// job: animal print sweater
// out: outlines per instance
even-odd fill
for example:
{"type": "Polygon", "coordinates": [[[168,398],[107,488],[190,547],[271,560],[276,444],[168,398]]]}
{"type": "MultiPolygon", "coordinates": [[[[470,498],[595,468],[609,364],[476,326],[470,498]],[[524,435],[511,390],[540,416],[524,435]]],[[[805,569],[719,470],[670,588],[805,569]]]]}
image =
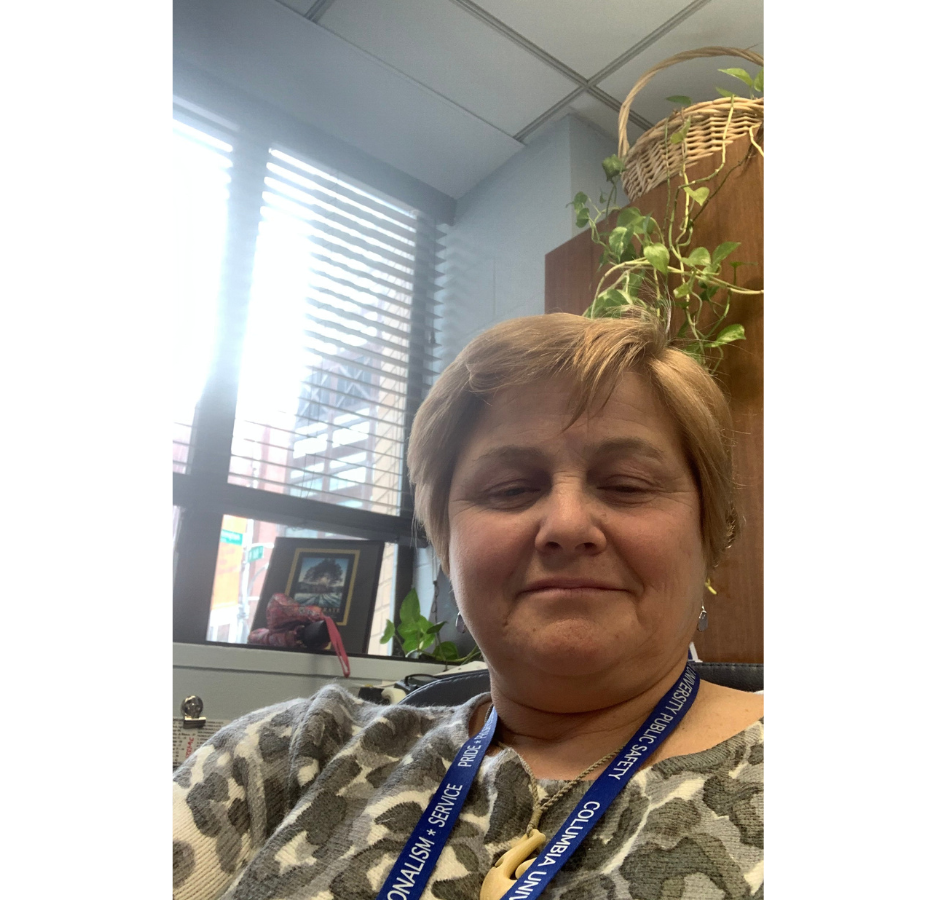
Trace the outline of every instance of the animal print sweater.
{"type": "MultiPolygon", "coordinates": [[[[174,773],[174,900],[273,900],[373,900],[458,749],[468,737],[468,722],[478,699],[454,709],[372,705],[331,684],[312,697],[268,707],[229,724],[200,748],[174,773]]],[[[690,900],[763,898],[762,781],[763,721],[706,751],[664,760],[637,773],[544,892],[548,900],[690,900]]],[[[485,873],[527,826],[533,806],[529,779],[512,749],[484,758],[457,823],[423,893],[423,900],[477,900],[485,873]]],[[[578,784],[543,815],[539,827],[550,839],[590,785],[578,784]]],[[[540,781],[540,801],[560,789],[564,781],[540,781]]]]}

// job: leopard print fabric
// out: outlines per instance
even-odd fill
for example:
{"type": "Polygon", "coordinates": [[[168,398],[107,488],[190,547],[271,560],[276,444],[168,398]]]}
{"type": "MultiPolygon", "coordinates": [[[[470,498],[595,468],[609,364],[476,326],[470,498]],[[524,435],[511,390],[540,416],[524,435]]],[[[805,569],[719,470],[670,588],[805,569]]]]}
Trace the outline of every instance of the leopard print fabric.
{"type": "MultiPolygon", "coordinates": [[[[174,900],[372,900],[468,733],[468,722],[478,699],[455,709],[372,705],[332,684],[311,697],[260,710],[221,729],[174,773],[174,900]]],[[[712,749],[666,760],[639,771],[546,889],[547,900],[737,900],[763,897],[763,723],[759,722],[712,749]]],[[[533,808],[529,779],[513,750],[484,758],[459,818],[424,891],[423,900],[477,900],[485,873],[526,827],[533,808]]],[[[539,827],[550,839],[590,785],[579,784],[545,813],[539,827]]],[[[564,782],[540,781],[540,800],[558,791],[564,782]]]]}

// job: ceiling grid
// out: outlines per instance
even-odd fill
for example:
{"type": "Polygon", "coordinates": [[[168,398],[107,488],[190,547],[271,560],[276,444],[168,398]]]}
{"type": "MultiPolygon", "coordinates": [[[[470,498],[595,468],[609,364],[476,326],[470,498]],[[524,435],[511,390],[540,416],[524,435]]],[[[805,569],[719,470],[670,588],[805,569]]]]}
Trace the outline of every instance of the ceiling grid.
{"type": "MultiPolygon", "coordinates": [[[[264,97],[300,119],[312,123],[455,198],[558,119],[572,113],[615,141],[620,104],[644,71],[675,53],[711,45],[744,47],[763,53],[763,0],[583,0],[575,4],[562,0],[261,0],[174,0],[177,52],[214,75],[264,97]]],[[[691,61],[661,72],[641,91],[630,112],[628,136],[631,141],[673,110],[668,95],[685,93],[696,102],[717,97],[717,88],[732,85],[717,69],[744,64],[730,57],[691,61]]]]}

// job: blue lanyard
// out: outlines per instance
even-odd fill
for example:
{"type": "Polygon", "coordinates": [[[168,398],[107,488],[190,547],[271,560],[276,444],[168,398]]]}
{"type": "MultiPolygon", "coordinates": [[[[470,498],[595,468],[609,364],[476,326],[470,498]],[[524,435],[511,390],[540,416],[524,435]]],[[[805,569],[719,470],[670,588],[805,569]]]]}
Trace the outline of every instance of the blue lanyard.
{"type": "Polygon", "coordinates": [[[458,817],[472,783],[494,735],[497,723],[497,714],[494,708],[480,732],[462,745],[441,784],[435,793],[384,883],[376,900],[419,900],[429,877],[458,817]]]}
{"type": "MultiPolygon", "coordinates": [[[[655,750],[679,723],[694,701],[698,690],[698,677],[688,662],[680,678],[653,710],[629,742],[595,781],[557,832],[533,863],[501,900],[534,900],[589,833],[636,772],[643,760],[655,750]]],[[[464,743],[385,881],[376,900],[418,900],[464,804],[468,791],[493,737],[497,723],[497,713],[494,709],[479,733],[464,743]]]]}

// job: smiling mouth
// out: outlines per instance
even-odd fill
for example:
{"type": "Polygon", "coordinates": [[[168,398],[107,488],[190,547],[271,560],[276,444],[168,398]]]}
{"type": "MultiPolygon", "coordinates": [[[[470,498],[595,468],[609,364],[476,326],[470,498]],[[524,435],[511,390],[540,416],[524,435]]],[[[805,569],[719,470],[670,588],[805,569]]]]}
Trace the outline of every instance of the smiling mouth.
{"type": "Polygon", "coordinates": [[[526,594],[553,592],[572,593],[580,593],[602,591],[618,591],[623,589],[612,585],[584,582],[571,582],[567,583],[555,582],[547,582],[543,583],[535,583],[520,592],[526,594]]]}

